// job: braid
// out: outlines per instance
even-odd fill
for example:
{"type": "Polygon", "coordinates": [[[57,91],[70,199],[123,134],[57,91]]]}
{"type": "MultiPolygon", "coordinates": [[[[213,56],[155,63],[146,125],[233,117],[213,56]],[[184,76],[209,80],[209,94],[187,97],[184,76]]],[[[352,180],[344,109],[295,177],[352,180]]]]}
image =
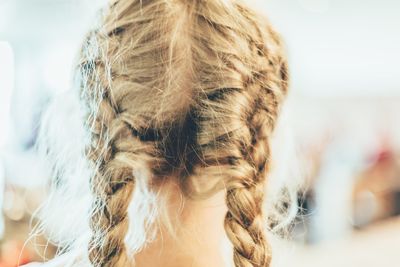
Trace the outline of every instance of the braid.
{"type": "Polygon", "coordinates": [[[124,114],[119,114],[113,111],[108,99],[104,98],[101,102],[98,113],[102,115],[96,118],[97,122],[102,123],[106,133],[93,133],[94,141],[90,156],[93,162],[97,164],[96,171],[91,180],[92,190],[94,197],[94,207],[91,218],[90,225],[92,232],[92,237],[89,244],[89,258],[94,266],[129,266],[129,262],[125,245],[124,239],[128,230],[128,208],[135,186],[137,179],[134,175],[142,170],[143,166],[146,166],[146,159],[148,159],[152,146],[143,143],[138,137],[132,134],[131,127],[124,118],[124,114]]]}
{"type": "MultiPolygon", "coordinates": [[[[271,255],[270,247],[265,236],[265,226],[262,205],[264,201],[264,195],[266,179],[270,158],[270,152],[269,141],[277,114],[278,104],[277,100],[278,96],[268,86],[271,82],[271,72],[268,72],[268,79],[266,82],[266,75],[258,72],[255,78],[243,87],[251,94],[254,93],[252,100],[247,106],[254,108],[245,116],[240,118],[244,128],[248,130],[241,130],[241,141],[237,144],[237,148],[240,152],[240,163],[234,163],[241,165],[242,172],[235,176],[231,176],[226,184],[226,200],[228,211],[225,220],[225,229],[234,247],[234,258],[235,266],[240,267],[265,267],[270,265],[271,255]]],[[[232,96],[234,97],[240,97],[240,95],[232,96]]]]}
{"type": "MultiPolygon", "coordinates": [[[[255,72],[253,76],[245,82],[244,87],[250,94],[254,94],[252,98],[253,102],[248,104],[254,108],[248,114],[244,121],[248,130],[243,132],[251,135],[243,139],[239,146],[243,160],[241,164],[248,165],[248,172],[243,172],[242,176],[236,177],[231,177],[227,185],[226,199],[228,210],[225,220],[225,229],[234,247],[234,261],[236,267],[265,267],[270,266],[271,252],[265,233],[266,226],[264,222],[263,207],[265,186],[270,158],[270,150],[269,141],[277,116],[279,107],[285,91],[286,76],[281,75],[287,71],[274,68],[270,66],[281,66],[273,57],[268,59],[272,64],[255,72]]],[[[256,46],[257,53],[256,58],[262,62],[268,54],[272,54],[265,47],[256,46]]],[[[259,67],[266,64],[254,64],[259,67]]],[[[277,54],[278,58],[282,55],[277,54]]]]}
{"type": "Polygon", "coordinates": [[[264,267],[269,265],[271,254],[264,230],[265,226],[263,218],[262,205],[264,197],[264,188],[267,170],[266,165],[269,158],[269,152],[268,135],[270,126],[266,120],[268,115],[262,111],[253,114],[248,122],[249,132],[252,136],[244,140],[251,141],[242,143],[242,154],[244,159],[240,164],[247,166],[247,172],[243,172],[239,177],[231,177],[226,186],[227,188],[226,199],[228,210],[225,220],[225,228],[228,236],[234,246],[234,258],[235,266],[241,267],[250,266],[264,267]]]}

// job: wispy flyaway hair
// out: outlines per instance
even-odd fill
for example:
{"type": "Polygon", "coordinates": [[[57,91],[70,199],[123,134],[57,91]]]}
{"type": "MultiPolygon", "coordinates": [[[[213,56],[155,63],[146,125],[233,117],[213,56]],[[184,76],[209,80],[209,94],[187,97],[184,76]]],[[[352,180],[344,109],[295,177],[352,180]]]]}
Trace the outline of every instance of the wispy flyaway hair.
{"type": "MultiPolygon", "coordinates": [[[[53,191],[41,214],[45,217],[42,227],[61,230],[49,234],[65,250],[79,250],[90,266],[131,266],[133,254],[154,238],[153,224],[160,213],[161,202],[155,193],[166,179],[176,179],[185,198],[196,199],[205,198],[225,189],[228,211],[225,218],[225,230],[233,246],[235,267],[266,267],[270,265],[271,251],[267,237],[268,225],[272,227],[279,225],[281,204],[265,205],[264,196],[272,160],[270,142],[282,104],[288,91],[288,69],[281,39],[264,16],[251,9],[241,0],[113,0],[103,11],[99,25],[88,33],[81,49],[77,69],[78,89],[52,107],[41,134],[42,150],[47,156],[54,172],[53,191]],[[68,227],[60,227],[60,222],[68,227]]],[[[82,262],[75,266],[84,266],[82,262]]]]}

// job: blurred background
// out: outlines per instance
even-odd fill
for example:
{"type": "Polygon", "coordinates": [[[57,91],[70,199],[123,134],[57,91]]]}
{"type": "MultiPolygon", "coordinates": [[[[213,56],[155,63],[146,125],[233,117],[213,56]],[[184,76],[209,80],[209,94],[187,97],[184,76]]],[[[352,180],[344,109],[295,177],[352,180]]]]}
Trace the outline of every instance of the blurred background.
{"type": "MultiPolygon", "coordinates": [[[[287,105],[288,117],[304,184],[299,195],[300,215],[294,227],[290,257],[278,258],[282,266],[349,266],[353,267],[400,266],[400,255],[396,251],[400,246],[400,130],[400,15],[400,1],[392,0],[268,0],[255,2],[269,17],[286,41],[291,71],[291,95],[287,105]]],[[[0,0],[0,207],[0,267],[15,267],[18,258],[24,263],[40,259],[44,254],[50,259],[56,248],[46,242],[45,237],[37,237],[35,242],[43,246],[43,250],[33,247],[33,242],[26,242],[29,233],[32,214],[46,196],[48,172],[38,158],[34,148],[41,115],[52,97],[69,89],[74,60],[84,34],[90,26],[104,0],[0,0]]]]}

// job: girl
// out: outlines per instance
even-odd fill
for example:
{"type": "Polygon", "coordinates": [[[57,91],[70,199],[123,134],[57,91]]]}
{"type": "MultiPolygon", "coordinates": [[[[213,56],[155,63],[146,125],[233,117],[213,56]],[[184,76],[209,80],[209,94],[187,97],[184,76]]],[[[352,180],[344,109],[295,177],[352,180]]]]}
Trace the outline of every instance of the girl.
{"type": "MultiPolygon", "coordinates": [[[[288,88],[287,65],[280,38],[264,17],[237,0],[113,0],[105,11],[99,26],[88,34],[82,49],[78,66],[79,104],[68,109],[69,117],[64,120],[57,118],[63,129],[67,129],[68,121],[81,122],[60,148],[60,135],[66,134],[51,123],[43,127],[42,137],[46,145],[44,149],[53,165],[56,178],[52,195],[44,210],[54,210],[44,212],[44,228],[56,224],[60,231],[50,232],[51,236],[63,250],[62,255],[44,266],[67,266],[206,267],[269,267],[271,260],[271,249],[266,234],[268,226],[273,227],[277,222],[272,211],[265,215],[264,194],[271,161],[270,138],[288,88]],[[75,120],[73,114],[79,109],[82,113],[75,120]]],[[[60,110],[67,100],[63,99],[55,108],[60,110]]]]}

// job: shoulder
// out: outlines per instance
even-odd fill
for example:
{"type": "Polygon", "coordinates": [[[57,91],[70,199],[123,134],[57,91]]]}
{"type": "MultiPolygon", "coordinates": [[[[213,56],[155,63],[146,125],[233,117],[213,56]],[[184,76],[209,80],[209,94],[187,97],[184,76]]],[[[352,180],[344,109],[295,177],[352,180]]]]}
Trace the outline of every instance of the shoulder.
{"type": "Polygon", "coordinates": [[[55,259],[47,262],[38,262],[30,263],[26,265],[20,266],[23,267],[62,267],[63,265],[64,264],[57,259],[55,259]]]}
{"type": "Polygon", "coordinates": [[[22,265],[21,267],[49,267],[54,266],[48,263],[49,262],[44,263],[34,262],[35,263],[30,263],[26,265],[22,265]]]}
{"type": "Polygon", "coordinates": [[[75,262],[76,264],[77,260],[71,253],[68,253],[63,255],[55,257],[55,258],[45,262],[38,262],[30,263],[26,265],[20,266],[23,267],[58,267],[77,266],[82,266],[86,264],[81,264],[77,265],[73,263],[75,262]]]}
{"type": "Polygon", "coordinates": [[[30,263],[28,264],[20,266],[22,267],[37,267],[44,266],[40,263],[30,263]]]}

